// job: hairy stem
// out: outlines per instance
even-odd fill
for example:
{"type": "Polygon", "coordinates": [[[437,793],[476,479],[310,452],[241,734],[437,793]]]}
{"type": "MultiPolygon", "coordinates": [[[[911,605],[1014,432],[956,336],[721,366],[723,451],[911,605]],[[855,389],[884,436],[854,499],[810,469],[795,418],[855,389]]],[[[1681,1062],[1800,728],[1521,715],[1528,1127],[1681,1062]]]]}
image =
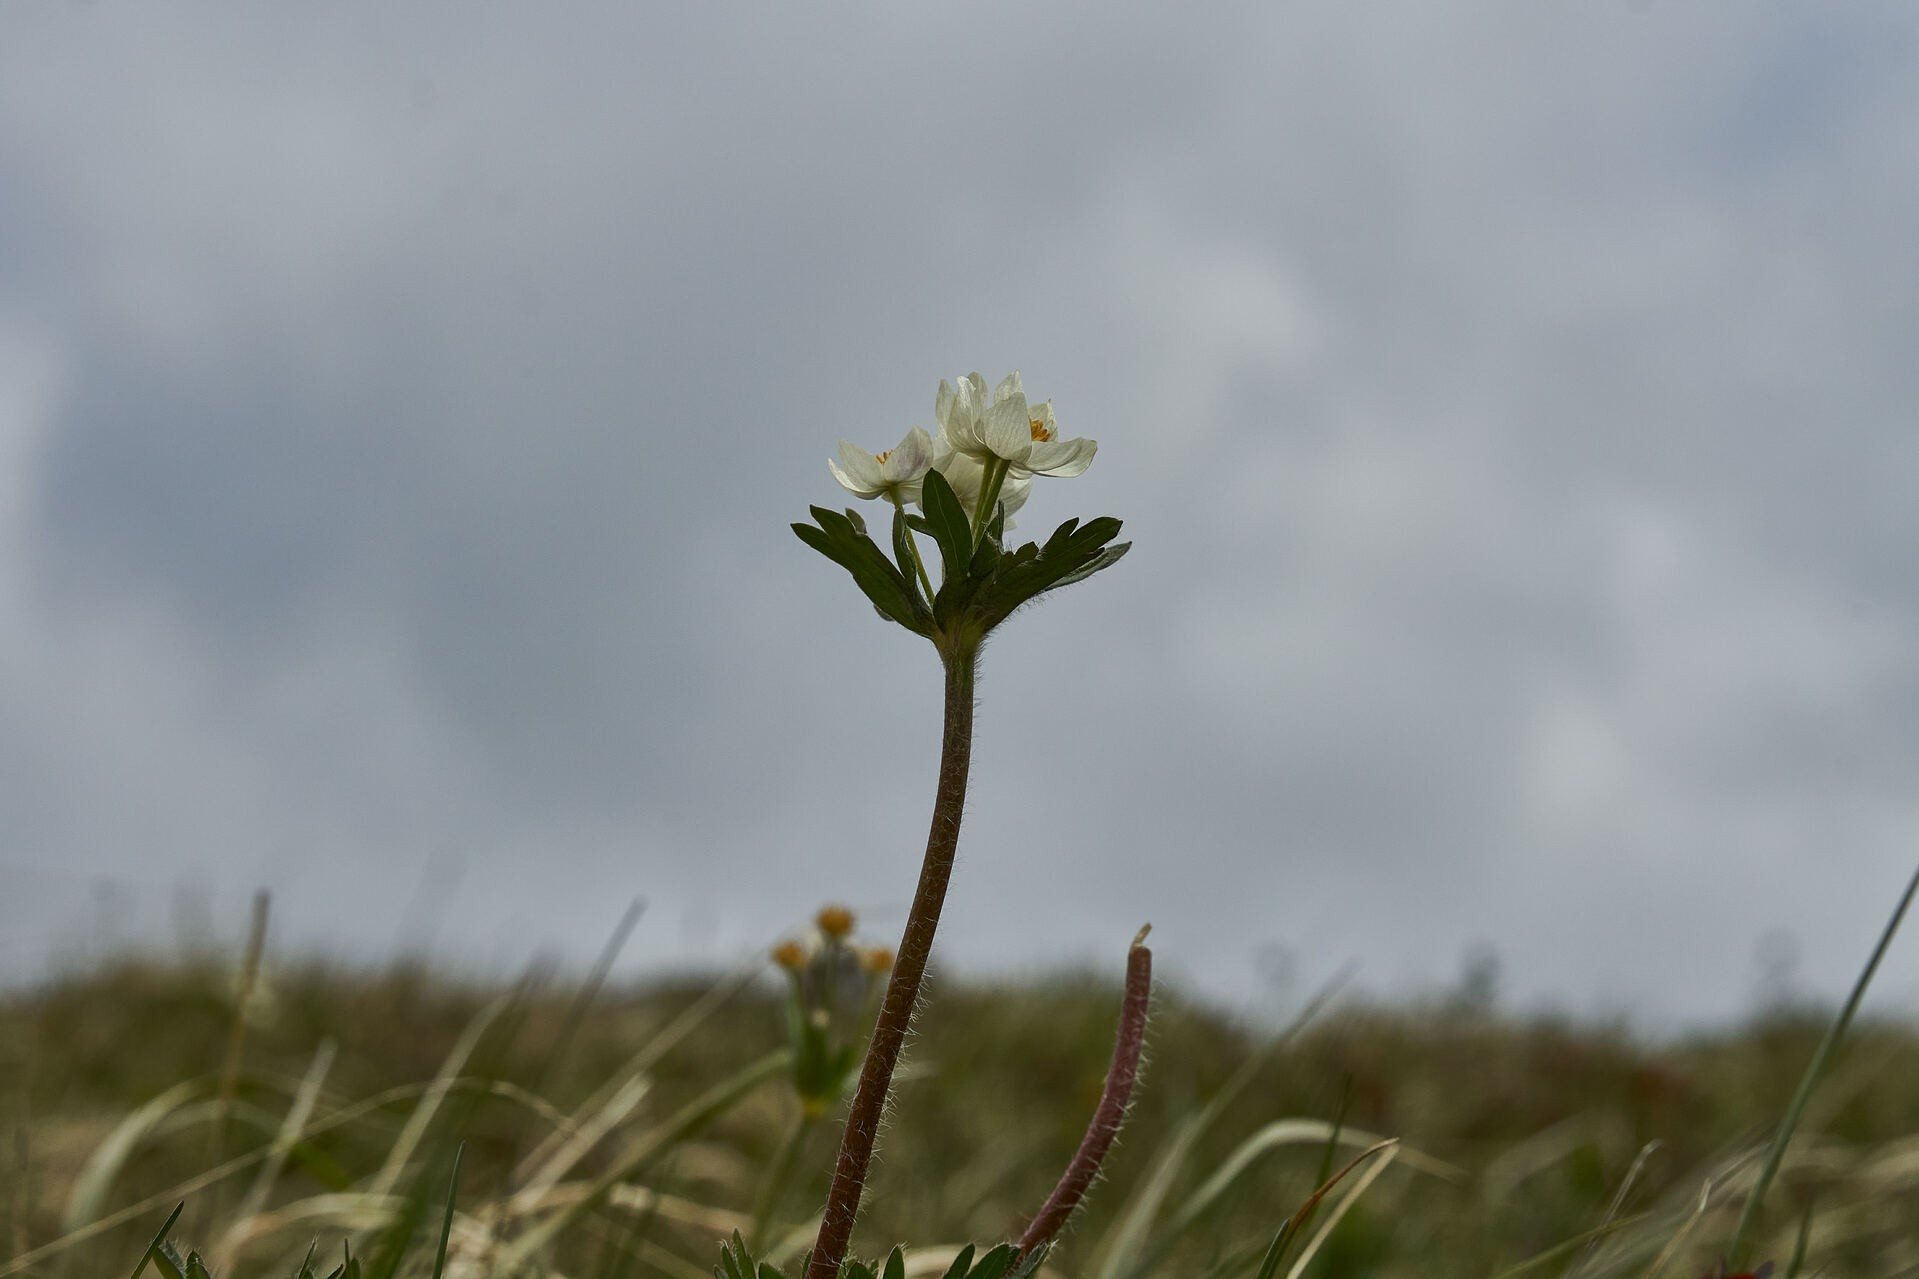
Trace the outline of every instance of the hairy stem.
{"type": "Polygon", "coordinates": [[[806,1274],[807,1279],[835,1279],[845,1257],[890,1088],[923,981],[956,852],[969,771],[973,723],[977,644],[961,643],[943,655],[945,662],[945,705],[941,760],[932,820],[919,881],[848,1117],[820,1230],[806,1274]]]}
{"type": "Polygon", "coordinates": [[[1018,1248],[1022,1255],[1044,1245],[1057,1235],[1092,1184],[1123,1123],[1140,1065],[1147,1021],[1151,981],[1151,953],[1143,943],[1148,929],[1142,929],[1129,950],[1124,1002],[1113,1055],[1099,1104],[1077,1151],[1048,1200],[1020,1238],[1018,1248]]]}

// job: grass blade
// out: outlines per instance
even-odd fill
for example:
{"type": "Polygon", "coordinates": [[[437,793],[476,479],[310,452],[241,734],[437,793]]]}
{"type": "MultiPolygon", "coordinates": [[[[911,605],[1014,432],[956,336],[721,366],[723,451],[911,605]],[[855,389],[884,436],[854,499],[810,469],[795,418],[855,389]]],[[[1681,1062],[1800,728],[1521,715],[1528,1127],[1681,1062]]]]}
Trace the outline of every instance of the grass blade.
{"type": "Polygon", "coordinates": [[[450,1236],[455,1214],[455,1205],[460,1170],[467,1145],[462,1141],[455,1150],[449,1181],[445,1211],[431,1279],[441,1279],[444,1272],[450,1236]]]}
{"type": "Polygon", "coordinates": [[[336,1052],[334,1040],[322,1041],[312,1060],[265,1161],[235,1216],[222,1238],[218,1251],[224,1269],[231,1268],[240,1246],[251,1232],[252,1219],[262,1211],[289,1154],[304,1132],[336,1052]]]}
{"type": "Polygon", "coordinates": [[[69,1195],[62,1221],[63,1233],[75,1232],[96,1220],[113,1186],[126,1164],[144,1140],[174,1111],[190,1102],[206,1088],[200,1081],[188,1081],[167,1090],[135,1110],[117,1125],[88,1158],[69,1195]]]}
{"type": "Polygon", "coordinates": [[[662,1128],[641,1138],[626,1154],[596,1180],[580,1199],[526,1232],[505,1251],[498,1269],[510,1275],[523,1268],[533,1255],[547,1247],[558,1234],[595,1208],[614,1186],[647,1170],[652,1164],[697,1133],[791,1063],[791,1054],[784,1049],[768,1054],[688,1103],[662,1128]]]}
{"type": "Polygon", "coordinates": [[[1834,1020],[1804,1073],[1768,1150],[1761,1171],[1748,1194],[1724,1255],[1734,1268],[1743,1261],[1747,1237],[1757,1216],[1758,1209],[1778,1172],[1786,1150],[1817,1083],[1821,1080],[1906,912],[1919,888],[1919,869],[1916,869],[1838,1016],[1834,1020]]]}
{"type": "MultiPolygon", "coordinates": [[[[1328,1183],[1318,1194],[1322,1195],[1374,1154],[1379,1155],[1342,1198],[1319,1228],[1288,1274],[1288,1279],[1299,1279],[1314,1256],[1358,1199],[1394,1160],[1398,1150],[1397,1139],[1382,1142],[1364,1151],[1339,1172],[1333,1182],[1328,1183]]],[[[1309,1202],[1308,1213],[1317,1205],[1309,1202]]]]}
{"type": "Polygon", "coordinates": [[[379,1172],[368,1186],[369,1193],[383,1195],[391,1192],[423,1139],[434,1117],[485,1032],[508,1004],[507,998],[496,998],[488,1003],[473,1019],[449,1053],[437,1075],[408,1120],[379,1172]]]}
{"type": "Polygon", "coordinates": [[[1347,979],[1348,973],[1341,972],[1309,1002],[1287,1027],[1256,1049],[1215,1096],[1206,1105],[1182,1122],[1155,1162],[1151,1173],[1126,1205],[1101,1250],[1100,1260],[1091,1271],[1097,1279],[1132,1279],[1144,1273],[1153,1258],[1142,1254],[1142,1243],[1198,1139],[1217,1121],[1231,1101],[1250,1083],[1267,1059],[1313,1021],[1347,979]]]}
{"type": "Polygon", "coordinates": [[[140,1261],[132,1273],[131,1279],[140,1279],[155,1253],[164,1243],[171,1230],[185,1209],[185,1201],[177,1205],[166,1219],[159,1231],[143,1253],[140,1261]]]}

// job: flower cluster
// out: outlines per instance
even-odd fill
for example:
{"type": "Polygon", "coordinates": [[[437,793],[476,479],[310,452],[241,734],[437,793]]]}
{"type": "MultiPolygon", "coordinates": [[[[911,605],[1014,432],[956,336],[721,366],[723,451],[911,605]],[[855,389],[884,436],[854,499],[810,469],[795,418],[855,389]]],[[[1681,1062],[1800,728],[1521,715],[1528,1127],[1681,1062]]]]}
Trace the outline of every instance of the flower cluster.
{"type": "Polygon", "coordinates": [[[770,958],[788,977],[787,1021],[794,1054],[794,1082],[803,1107],[810,1116],[822,1114],[841,1098],[857,1061],[862,1036],[894,959],[893,952],[882,946],[863,946],[852,940],[856,919],[847,908],[829,904],[816,914],[814,930],[805,938],[786,939],[773,947],[770,958]]]}
{"type": "Polygon", "coordinates": [[[1004,535],[1028,496],[1034,476],[1078,476],[1090,466],[1098,445],[1088,438],[1062,439],[1051,402],[1029,403],[1016,371],[989,393],[979,373],[940,385],[935,401],[938,435],[916,426],[892,449],[874,454],[843,439],[829,469],[840,485],[861,499],[883,498],[894,508],[889,553],[874,542],[860,513],[811,507],[813,522],[792,525],[800,539],[847,570],[880,615],[934,642],[945,659],[975,651],[985,635],[1014,611],[1046,592],[1081,580],[1115,563],[1128,548],[1112,541],[1122,526],[1117,519],[1068,520],[1043,542],[1015,546],[1004,535]],[[921,536],[937,546],[938,584],[921,547],[921,536]]]}
{"type": "Polygon", "coordinates": [[[914,426],[895,448],[875,455],[843,439],[839,442],[839,461],[827,463],[836,481],[861,499],[883,497],[899,508],[909,503],[923,508],[923,485],[928,471],[938,471],[957,494],[970,520],[978,523],[980,499],[990,488],[995,472],[999,473],[998,501],[1007,517],[1004,527],[1013,527],[1012,514],[1026,502],[1034,475],[1069,477],[1085,472],[1097,451],[1097,441],[1081,438],[1061,440],[1051,401],[1029,404],[1017,370],[1001,381],[988,398],[985,380],[977,371],[954,383],[942,380],[936,398],[937,440],[926,429],[914,426]]]}
{"type": "MultiPolygon", "coordinates": [[[[829,469],[840,485],[861,499],[884,498],[892,508],[890,538],[875,539],[859,511],[809,506],[811,521],[791,525],[799,540],[845,569],[878,615],[934,643],[944,667],[945,701],[938,789],[920,877],[897,956],[862,950],[847,943],[854,921],[844,909],[830,908],[817,916],[815,940],[784,942],[773,954],[792,984],[788,1003],[795,1081],[802,1105],[801,1131],[845,1094],[857,1063],[857,1046],[834,1031],[844,1007],[869,1000],[880,971],[891,968],[843,1129],[832,1184],[806,1271],[808,1279],[877,1279],[878,1270],[844,1263],[897,1066],[912,1024],[958,845],[970,756],[978,654],[987,636],[1010,615],[1048,592],[1083,581],[1120,560],[1130,544],[1114,542],[1122,523],[1111,516],[1066,520],[1042,541],[1015,545],[1005,536],[1036,475],[1077,476],[1089,467],[1098,446],[1090,439],[1061,439],[1051,402],[1029,404],[1017,372],[992,391],[979,374],[940,384],[935,403],[938,436],[916,426],[891,450],[874,454],[843,440],[829,469]]],[[[949,1267],[948,1275],[997,1279],[1032,1273],[1095,1175],[1127,1103],[1143,1033],[1151,957],[1137,942],[1129,962],[1128,1007],[1100,1109],[1068,1172],[1020,1241],[990,1251],[973,1267],[970,1247],[949,1267]]],[[[760,1239],[798,1144],[789,1140],[755,1212],[752,1242],[760,1239]]],[[[721,1268],[734,1279],[767,1274],[737,1237],[721,1268]]],[[[905,1273],[897,1250],[883,1269],[887,1277],[905,1273]]]]}

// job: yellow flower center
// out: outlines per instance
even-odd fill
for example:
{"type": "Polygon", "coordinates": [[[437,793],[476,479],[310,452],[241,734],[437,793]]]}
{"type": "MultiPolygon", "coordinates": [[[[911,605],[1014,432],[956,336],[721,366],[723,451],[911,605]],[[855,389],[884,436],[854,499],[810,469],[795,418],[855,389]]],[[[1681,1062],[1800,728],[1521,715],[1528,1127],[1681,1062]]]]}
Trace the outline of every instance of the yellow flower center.
{"type": "Polygon", "coordinates": [[[831,938],[837,939],[846,937],[853,931],[855,920],[853,913],[845,907],[830,904],[820,908],[814,921],[822,933],[831,938]]]}
{"type": "Polygon", "coordinates": [[[878,453],[874,455],[876,462],[884,464],[891,455],[894,450],[889,449],[878,453]]]}
{"type": "Polygon", "coordinates": [[[1053,438],[1053,433],[1041,420],[1031,420],[1029,422],[1032,440],[1036,442],[1051,442],[1053,438]]]}

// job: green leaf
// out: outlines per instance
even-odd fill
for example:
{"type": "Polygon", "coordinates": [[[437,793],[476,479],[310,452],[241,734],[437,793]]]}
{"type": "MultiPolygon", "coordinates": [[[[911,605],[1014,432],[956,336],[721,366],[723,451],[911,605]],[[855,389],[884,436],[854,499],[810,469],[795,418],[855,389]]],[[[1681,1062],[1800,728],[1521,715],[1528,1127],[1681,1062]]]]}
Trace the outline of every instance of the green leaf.
{"type": "Polygon", "coordinates": [[[943,566],[942,594],[945,585],[963,576],[972,556],[973,544],[972,528],[962,505],[950,485],[941,473],[935,470],[927,472],[922,489],[922,498],[931,532],[941,551],[943,566]]]}
{"type": "Polygon", "coordinates": [[[361,1267],[359,1260],[352,1255],[349,1244],[344,1239],[342,1243],[343,1255],[343,1263],[328,1274],[327,1279],[360,1279],[361,1267]]]}
{"type": "Polygon", "coordinates": [[[878,1279],[877,1274],[871,1266],[863,1262],[848,1260],[841,1271],[840,1279],[878,1279]]]}
{"type": "Polygon", "coordinates": [[[721,1263],[714,1268],[715,1279],[751,1279],[750,1260],[741,1234],[736,1228],[731,1239],[722,1242],[721,1263]]]}
{"type": "Polygon", "coordinates": [[[960,1250],[944,1275],[942,1279],[965,1279],[970,1268],[975,1250],[974,1245],[968,1244],[960,1250]]]}
{"type": "MultiPolygon", "coordinates": [[[[912,541],[912,536],[903,510],[896,508],[892,526],[894,560],[901,574],[910,587],[914,587],[918,579],[919,568],[912,541]]],[[[915,598],[919,595],[918,589],[914,589],[915,598]]]]}
{"type": "Polygon", "coordinates": [[[1030,543],[1003,559],[991,582],[982,589],[974,609],[983,629],[990,630],[1018,608],[1046,591],[1084,579],[1117,561],[1131,544],[1107,545],[1122,527],[1119,520],[1102,516],[1081,526],[1077,520],[1067,520],[1039,548],[1030,543]]]}
{"type": "Polygon", "coordinates": [[[1016,1246],[1011,1243],[1002,1243],[992,1249],[974,1265],[968,1274],[966,1279],[1002,1279],[1018,1260],[1019,1256],[1016,1246]]]}
{"type": "Polygon", "coordinates": [[[905,1279],[905,1267],[903,1246],[896,1245],[887,1258],[882,1273],[882,1279],[905,1279]]]}
{"type": "Polygon", "coordinates": [[[990,530],[981,539],[978,545],[974,550],[969,564],[968,577],[977,582],[983,582],[993,574],[997,567],[1002,554],[1001,544],[990,530]]]}
{"type": "Polygon", "coordinates": [[[157,1271],[166,1279],[185,1279],[186,1271],[186,1264],[171,1240],[162,1240],[156,1246],[151,1254],[157,1271]]]}
{"type": "Polygon", "coordinates": [[[159,1231],[150,1243],[132,1274],[132,1279],[139,1279],[148,1266],[155,1258],[157,1252],[166,1244],[167,1236],[184,1211],[185,1204],[183,1200],[165,1220],[159,1231]]]}
{"type": "Polygon", "coordinates": [[[792,527],[802,541],[846,569],[880,614],[925,637],[931,634],[931,615],[897,567],[879,549],[847,515],[812,506],[817,526],[795,523],[792,527]]]}
{"type": "Polygon", "coordinates": [[[939,587],[934,600],[933,615],[936,632],[951,632],[968,612],[976,596],[979,584],[964,575],[949,574],[939,587]]]}
{"type": "Polygon", "coordinates": [[[1083,567],[1067,574],[1045,589],[1050,590],[1058,589],[1085,579],[1117,562],[1130,550],[1132,543],[1121,543],[1104,548],[1083,567]]]}
{"type": "Polygon", "coordinates": [[[1053,1246],[1050,1241],[1038,1246],[1019,1258],[1019,1263],[1008,1279],[1030,1279],[1038,1273],[1053,1246]]]}
{"type": "Polygon", "coordinates": [[[779,1269],[768,1262],[760,1262],[756,1274],[756,1279],[786,1279],[779,1269]]]}
{"type": "Polygon", "coordinates": [[[455,1214],[455,1205],[460,1169],[467,1143],[461,1141],[455,1151],[448,1185],[446,1205],[431,1279],[441,1279],[444,1272],[450,1236],[455,1214]]]}
{"type": "Polygon", "coordinates": [[[204,1261],[196,1250],[189,1253],[186,1262],[185,1279],[213,1279],[204,1261]]]}

